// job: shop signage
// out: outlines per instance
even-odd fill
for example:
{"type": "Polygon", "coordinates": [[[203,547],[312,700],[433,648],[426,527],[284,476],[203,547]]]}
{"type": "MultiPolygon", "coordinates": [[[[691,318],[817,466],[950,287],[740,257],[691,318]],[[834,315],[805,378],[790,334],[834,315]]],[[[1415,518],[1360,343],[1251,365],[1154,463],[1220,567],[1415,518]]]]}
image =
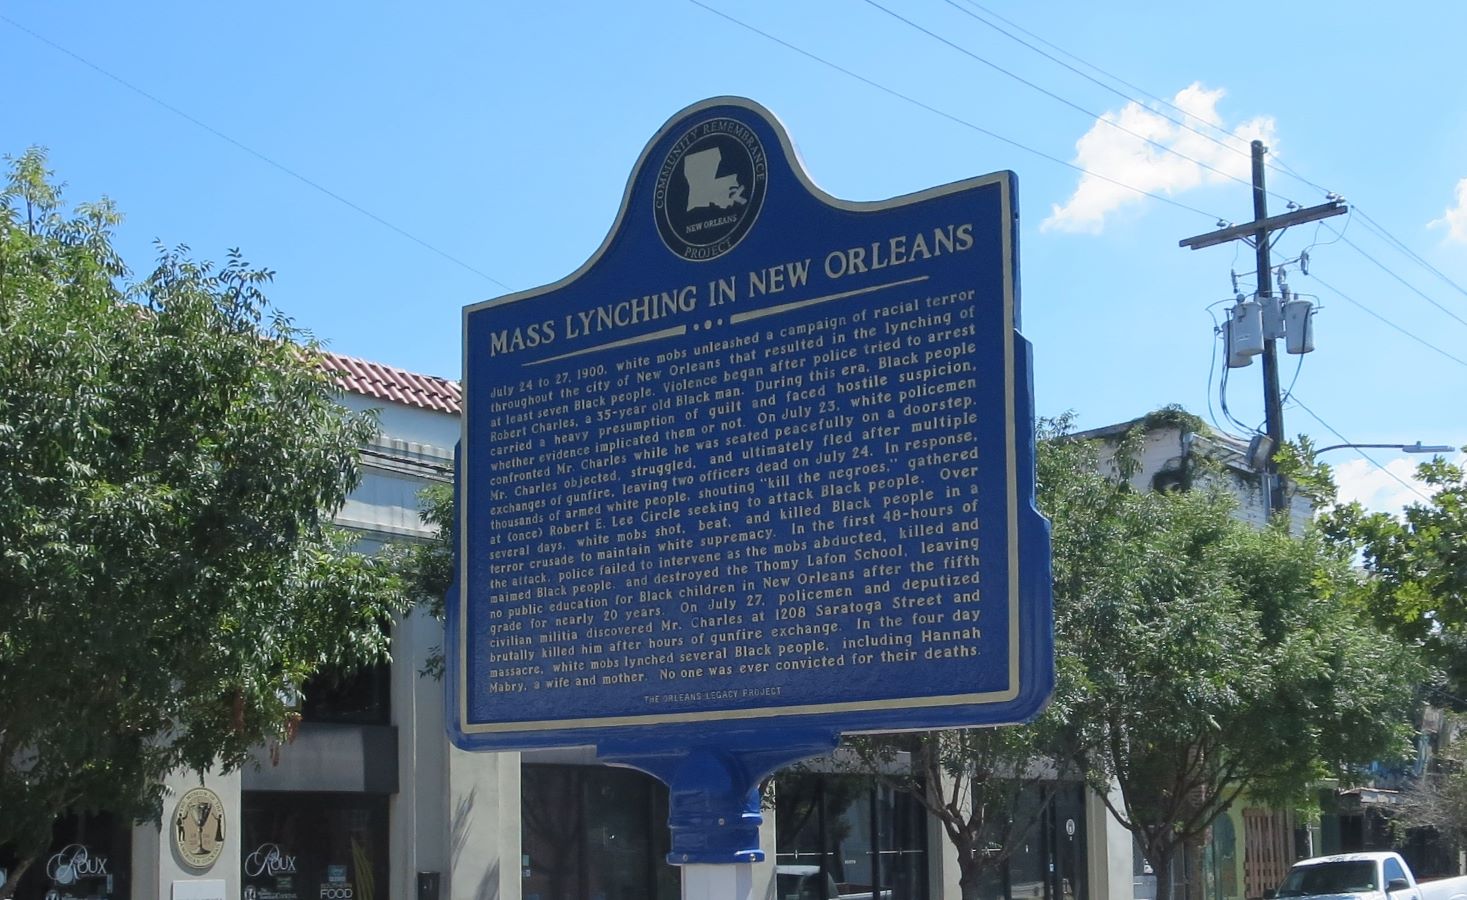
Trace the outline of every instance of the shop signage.
{"type": "Polygon", "coordinates": [[[285,854],[277,844],[266,843],[259,846],[246,857],[243,866],[245,877],[255,878],[263,876],[292,875],[297,873],[297,862],[295,856],[285,854]]]}
{"type": "Polygon", "coordinates": [[[450,610],[454,736],[462,747],[509,748],[617,741],[654,727],[665,742],[789,727],[830,732],[1006,723],[1031,716],[1047,698],[1052,678],[1047,527],[1032,505],[1033,440],[1028,345],[1017,332],[1014,177],[1004,172],[877,204],[839,201],[815,189],[794,158],[787,135],[766,111],[746,100],[722,99],[692,107],[655,136],[635,169],[613,232],[590,262],[561,282],[467,308],[460,591],[450,610]]]}
{"type": "MultiPolygon", "coordinates": [[[[84,844],[70,844],[49,858],[46,864],[45,874],[53,883],[65,886],[72,885],[83,879],[107,877],[111,874],[108,869],[109,860],[105,856],[93,854],[84,844]]],[[[0,877],[0,884],[5,880],[0,877]]]]}

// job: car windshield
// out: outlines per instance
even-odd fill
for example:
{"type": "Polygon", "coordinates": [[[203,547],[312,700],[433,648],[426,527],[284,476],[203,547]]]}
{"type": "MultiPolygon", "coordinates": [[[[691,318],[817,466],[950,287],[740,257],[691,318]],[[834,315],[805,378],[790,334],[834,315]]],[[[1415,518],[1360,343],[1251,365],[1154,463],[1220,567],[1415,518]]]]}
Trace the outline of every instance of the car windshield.
{"type": "Polygon", "coordinates": [[[1278,897],[1292,897],[1365,892],[1377,890],[1374,862],[1366,860],[1332,862],[1294,868],[1289,873],[1277,892],[1278,897]]]}

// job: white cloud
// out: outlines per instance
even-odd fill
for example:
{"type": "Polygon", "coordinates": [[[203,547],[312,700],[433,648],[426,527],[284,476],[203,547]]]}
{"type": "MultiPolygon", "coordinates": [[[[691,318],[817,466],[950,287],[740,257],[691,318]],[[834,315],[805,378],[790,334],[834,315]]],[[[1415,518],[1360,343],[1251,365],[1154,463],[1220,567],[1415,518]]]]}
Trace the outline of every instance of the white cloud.
{"type": "MultiPolygon", "coordinates": [[[[1196,82],[1178,93],[1172,103],[1188,114],[1183,119],[1194,132],[1133,101],[1118,112],[1106,112],[1076,144],[1077,152],[1074,162],[1086,170],[1072,196],[1063,205],[1053,204],[1050,216],[1041,223],[1041,229],[1099,234],[1109,214],[1147,198],[1114,182],[1170,197],[1201,185],[1226,181],[1230,176],[1247,180],[1250,176],[1249,142],[1256,139],[1270,145],[1275,141],[1275,123],[1271,117],[1257,117],[1226,130],[1216,107],[1225,90],[1207,90],[1196,82]],[[1224,129],[1239,140],[1222,139],[1226,147],[1198,133],[1217,134],[1212,128],[1224,129]]],[[[1179,118],[1175,110],[1167,110],[1169,117],[1179,118]]]]}
{"type": "Polygon", "coordinates": [[[1398,458],[1383,464],[1390,474],[1363,459],[1353,459],[1332,467],[1338,488],[1338,502],[1343,503],[1358,501],[1368,510],[1397,514],[1410,503],[1424,503],[1432,494],[1432,489],[1416,478],[1414,473],[1419,462],[1403,458],[1398,458]],[[1401,480],[1413,486],[1419,494],[1402,485],[1401,480]]]}
{"type": "Polygon", "coordinates": [[[1457,183],[1455,190],[1455,205],[1445,210],[1442,217],[1429,223],[1429,227],[1445,227],[1447,231],[1446,240],[1456,242],[1467,243],[1467,177],[1457,183]]]}

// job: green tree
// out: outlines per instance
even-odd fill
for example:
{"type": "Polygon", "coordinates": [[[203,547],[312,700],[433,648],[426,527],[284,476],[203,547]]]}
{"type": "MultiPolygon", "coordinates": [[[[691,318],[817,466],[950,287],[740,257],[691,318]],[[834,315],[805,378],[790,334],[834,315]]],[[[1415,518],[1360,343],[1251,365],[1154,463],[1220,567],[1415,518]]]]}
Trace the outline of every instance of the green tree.
{"type": "Polygon", "coordinates": [[[41,151],[13,159],[0,205],[0,561],[0,852],[13,859],[0,898],[11,897],[20,876],[49,842],[53,819],[66,811],[106,810],[140,820],[159,817],[168,771],[242,766],[258,743],[284,734],[289,693],[322,667],[351,667],[385,655],[387,622],[403,608],[401,581],[384,562],[352,553],[350,539],[329,526],[330,517],[357,482],[356,450],[375,430],[374,420],[345,411],[330,378],[311,362],[315,345],[269,306],[261,291],[271,273],[250,268],[235,251],[222,267],[191,261],[184,250],[163,251],[152,274],[133,283],[110,241],[118,216],[106,201],[63,213],[41,151]]]}
{"type": "Polygon", "coordinates": [[[1441,668],[1448,672],[1458,692],[1467,682],[1467,470],[1440,457],[1418,466],[1418,476],[1432,492],[1429,501],[1410,504],[1399,516],[1383,512],[1369,513],[1357,502],[1337,507],[1322,518],[1324,532],[1348,552],[1357,553],[1370,578],[1360,583],[1359,600],[1379,624],[1411,643],[1422,647],[1441,668]]]}
{"type": "MultiPolygon", "coordinates": [[[[939,823],[956,856],[963,899],[976,900],[989,880],[1001,873],[1032,832],[1059,785],[1078,776],[1082,734],[1073,725],[1073,707],[1082,674],[1073,655],[1067,652],[1070,608],[1058,603],[1055,611],[1056,687],[1047,707],[1031,722],[999,728],[963,729],[846,738],[835,769],[846,774],[860,774],[914,798],[939,823]]],[[[1079,539],[1059,521],[1092,500],[1114,494],[1115,484],[1099,472],[1086,446],[1063,440],[1070,422],[1067,418],[1039,422],[1037,456],[1037,489],[1039,506],[1053,521],[1053,563],[1058,599],[1060,580],[1071,581],[1085,571],[1085,557],[1104,558],[1105,547],[1079,539]]]]}
{"type": "MultiPolygon", "coordinates": [[[[1354,555],[1370,576],[1359,583],[1355,597],[1377,624],[1423,652],[1448,683],[1446,692],[1431,684],[1426,690],[1449,697],[1460,696],[1467,685],[1467,471],[1439,457],[1418,467],[1417,475],[1430,489],[1430,499],[1407,506],[1401,514],[1369,513],[1358,503],[1337,506],[1321,518],[1325,533],[1345,551],[1354,555]]],[[[1467,773],[1467,747],[1460,739],[1439,753],[1430,768],[1405,791],[1395,825],[1400,828],[1432,828],[1460,847],[1467,839],[1467,773]]]]}
{"type": "MultiPolygon", "coordinates": [[[[427,540],[394,549],[393,559],[413,600],[438,620],[443,620],[446,594],[454,579],[454,551],[453,542],[455,515],[454,491],[449,485],[435,484],[425,488],[418,494],[421,520],[434,530],[427,540]]],[[[420,675],[441,679],[444,673],[445,657],[441,645],[433,648],[420,675]]]]}
{"type": "MultiPolygon", "coordinates": [[[[1415,780],[1401,793],[1399,807],[1393,811],[1392,827],[1403,839],[1411,828],[1431,829],[1443,837],[1454,847],[1467,846],[1467,740],[1459,736],[1436,754],[1432,767],[1415,780]]],[[[1457,728],[1450,716],[1442,727],[1449,732],[1457,728]]]]}
{"type": "MultiPolygon", "coordinates": [[[[1176,410],[1163,410],[1140,423],[1114,447],[1070,438],[1070,417],[1040,422],[1037,452],[1037,503],[1051,523],[1057,686],[1050,704],[1033,722],[1004,728],[848,739],[844,771],[862,773],[913,795],[940,822],[957,855],[964,899],[975,897],[985,875],[1003,866],[1032,829],[1058,780],[1082,772],[1122,825],[1134,834],[1157,874],[1161,900],[1170,900],[1173,868],[1186,853],[1196,873],[1208,828],[1240,797],[1285,806],[1298,806],[1321,777],[1349,779],[1356,767],[1406,752],[1414,690],[1425,671],[1411,650],[1371,623],[1354,598],[1362,582],[1346,554],[1314,533],[1293,537],[1281,521],[1260,530],[1239,520],[1226,474],[1199,457],[1186,460],[1174,492],[1138,491],[1130,485],[1147,427],[1201,428],[1199,421],[1176,410]]],[[[1195,879],[1187,894],[1201,896],[1195,879]]]]}
{"type": "MultiPolygon", "coordinates": [[[[1056,619],[1063,623],[1063,649],[1083,671],[1072,714],[1091,780],[1118,820],[1133,833],[1158,876],[1160,900],[1169,900],[1173,866],[1184,852],[1195,868],[1210,824],[1242,796],[1281,805],[1301,803],[1311,785],[1324,776],[1349,777],[1352,767],[1404,753],[1413,693],[1422,671],[1406,648],[1368,622],[1349,598],[1359,581],[1344,557],[1315,533],[1292,537],[1281,519],[1261,529],[1238,520],[1225,472],[1193,478],[1190,491],[1134,491],[1123,481],[1097,477],[1099,447],[1072,441],[1052,461],[1041,497],[1054,523],[1056,619]]],[[[1122,476],[1134,472],[1139,428],[1113,450],[1122,476]]],[[[1186,893],[1201,896],[1195,879],[1186,893]]]]}

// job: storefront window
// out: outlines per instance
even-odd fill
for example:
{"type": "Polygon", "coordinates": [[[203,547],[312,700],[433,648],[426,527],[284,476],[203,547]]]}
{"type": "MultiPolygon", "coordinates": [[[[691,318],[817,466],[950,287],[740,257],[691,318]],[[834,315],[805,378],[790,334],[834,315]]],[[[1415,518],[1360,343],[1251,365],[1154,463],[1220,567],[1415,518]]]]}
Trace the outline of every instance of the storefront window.
{"type": "Polygon", "coordinates": [[[383,663],[363,667],[348,672],[324,671],[311,678],[302,689],[301,713],[304,721],[340,724],[371,725],[385,725],[390,723],[390,664],[383,663]]]}
{"type": "Polygon", "coordinates": [[[1013,900],[1047,900],[1047,872],[1049,857],[1046,846],[1045,810],[1040,808],[1045,800],[1037,790],[1026,790],[1019,796],[1018,807],[1014,815],[1014,821],[1035,823],[1026,833],[1016,836],[1013,849],[1008,861],[1009,877],[1009,897],[1013,900]]]}
{"type": "MultiPolygon", "coordinates": [[[[127,900],[129,893],[128,865],[131,853],[130,829],[127,822],[119,823],[115,817],[105,814],[91,815],[69,815],[55,822],[51,847],[24,873],[14,897],[18,900],[127,900]]],[[[15,864],[15,860],[0,858],[0,869],[7,869],[15,864]]]]}
{"type": "Polygon", "coordinates": [[[1236,830],[1230,817],[1224,813],[1211,826],[1211,838],[1204,852],[1203,865],[1206,896],[1214,900],[1234,900],[1240,896],[1237,875],[1236,830]]]}
{"type": "Polygon", "coordinates": [[[243,796],[241,871],[243,900],[386,900],[389,896],[388,869],[387,798],[356,794],[245,792],[243,796]]]}
{"type": "Polygon", "coordinates": [[[593,766],[525,765],[522,770],[522,895],[525,900],[676,900],[680,893],[677,868],[665,862],[670,849],[667,825],[668,804],[666,787],[648,776],[630,770],[593,766]]]}
{"type": "Polygon", "coordinates": [[[1079,784],[1066,784],[1058,786],[1053,795],[1048,822],[1054,865],[1053,891],[1058,900],[1082,900],[1088,896],[1087,832],[1084,827],[1086,788],[1079,784]]]}
{"type": "MultiPolygon", "coordinates": [[[[1085,789],[1080,783],[1050,783],[1027,785],[1018,796],[1014,821],[1033,823],[1024,833],[1012,835],[1011,851],[1004,860],[1004,847],[996,842],[985,849],[989,862],[979,880],[979,896],[987,900],[1084,900],[1088,896],[1087,839],[1084,825],[1085,789]]],[[[1138,882],[1136,898],[1152,896],[1138,882]]]]}
{"type": "Polygon", "coordinates": [[[907,795],[889,788],[880,788],[874,799],[877,807],[875,820],[879,830],[878,839],[879,883],[892,888],[894,897],[924,897],[927,871],[926,834],[927,817],[922,807],[907,795]]]}
{"type": "Polygon", "coordinates": [[[782,900],[827,900],[848,894],[878,896],[886,900],[923,900],[927,895],[927,858],[925,815],[915,798],[860,777],[801,773],[779,777],[776,789],[776,896],[782,900]]]}

